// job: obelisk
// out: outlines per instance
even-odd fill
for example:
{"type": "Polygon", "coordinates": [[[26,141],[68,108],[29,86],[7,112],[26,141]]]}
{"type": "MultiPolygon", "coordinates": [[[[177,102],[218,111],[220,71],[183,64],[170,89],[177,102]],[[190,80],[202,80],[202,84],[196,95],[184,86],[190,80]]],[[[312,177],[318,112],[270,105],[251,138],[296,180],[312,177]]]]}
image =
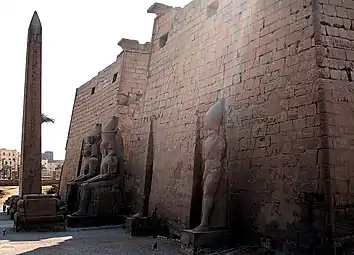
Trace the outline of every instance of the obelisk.
{"type": "Polygon", "coordinates": [[[41,194],[41,140],[41,80],[42,58],[42,27],[37,12],[34,12],[28,31],[25,79],[23,112],[22,133],[21,156],[21,164],[19,188],[20,197],[27,194],[41,194]]]}

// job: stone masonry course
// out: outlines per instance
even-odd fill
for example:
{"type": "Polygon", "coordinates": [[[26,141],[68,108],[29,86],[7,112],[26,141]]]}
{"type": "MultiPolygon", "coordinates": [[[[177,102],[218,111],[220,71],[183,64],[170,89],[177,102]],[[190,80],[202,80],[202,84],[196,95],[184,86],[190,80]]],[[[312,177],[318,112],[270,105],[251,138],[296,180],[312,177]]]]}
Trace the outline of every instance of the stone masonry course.
{"type": "Polygon", "coordinates": [[[123,52],[115,62],[77,90],[68,137],[67,150],[60,190],[65,194],[66,184],[77,170],[82,139],[96,121],[113,109],[124,118],[123,128],[127,169],[127,185],[134,211],[139,212],[148,202],[150,214],[156,208],[160,217],[165,218],[171,229],[178,231],[192,227],[192,219],[196,213],[192,208],[194,189],[200,175],[198,165],[197,148],[204,138],[203,119],[205,113],[220,97],[226,100],[227,166],[230,225],[233,230],[247,229],[271,236],[304,228],[304,194],[321,194],[325,196],[323,210],[318,217],[321,222],[325,217],[331,230],[336,232],[335,223],[340,214],[333,213],[337,206],[351,204],[353,199],[353,186],[352,178],[354,126],[353,94],[354,26],[354,0],[194,0],[181,9],[157,3],[150,7],[148,12],[156,15],[152,32],[151,44],[140,46],[131,51],[123,47],[123,52]],[[111,84],[116,72],[117,81],[111,84]],[[90,94],[95,86],[94,96],[90,94]],[[329,214],[322,213],[329,208],[329,214]]]}

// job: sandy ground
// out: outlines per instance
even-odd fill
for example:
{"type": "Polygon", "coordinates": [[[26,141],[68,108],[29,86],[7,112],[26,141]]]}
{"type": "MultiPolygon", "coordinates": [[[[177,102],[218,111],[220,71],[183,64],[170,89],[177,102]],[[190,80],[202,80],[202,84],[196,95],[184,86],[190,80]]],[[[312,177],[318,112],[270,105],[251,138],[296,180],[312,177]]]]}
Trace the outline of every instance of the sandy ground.
{"type": "Polygon", "coordinates": [[[13,195],[18,195],[19,191],[19,190],[18,186],[0,186],[0,191],[1,189],[4,193],[0,198],[0,206],[2,207],[3,204],[7,198],[13,195]]]}
{"type": "MultiPolygon", "coordinates": [[[[29,254],[38,255],[42,254],[55,255],[67,254],[84,255],[96,254],[98,255],[121,254],[181,254],[178,243],[164,239],[155,239],[147,237],[133,238],[125,233],[122,227],[108,228],[84,229],[69,229],[64,232],[14,232],[13,223],[8,215],[0,212],[0,255],[29,254]],[[158,244],[158,249],[154,251],[151,249],[156,241],[158,244]],[[5,236],[3,232],[6,228],[5,236]]],[[[3,190],[5,194],[0,198],[0,207],[2,210],[2,205],[7,198],[12,195],[17,195],[19,192],[18,186],[1,186],[0,190],[3,190]]],[[[43,191],[48,189],[52,186],[44,186],[43,191]]]]}
{"type": "MultiPolygon", "coordinates": [[[[101,255],[130,254],[134,255],[163,254],[174,254],[179,255],[181,254],[179,242],[174,241],[163,238],[154,239],[150,237],[132,237],[124,232],[121,226],[101,228],[88,228],[78,229],[68,228],[67,231],[59,232],[14,232],[14,223],[10,220],[10,216],[0,212],[0,254],[3,255],[60,255],[64,254],[83,255],[101,255]],[[157,249],[153,251],[152,247],[157,243],[157,249]]],[[[0,200],[0,206],[9,196],[18,194],[18,187],[13,186],[11,187],[0,187],[0,189],[5,191],[5,195],[0,200]]],[[[254,254],[252,253],[222,253],[227,255],[254,254]]],[[[51,186],[43,187],[44,191],[51,186]]]]}
{"type": "Polygon", "coordinates": [[[74,231],[70,231],[58,233],[11,233],[0,237],[0,249],[2,255],[28,254],[35,255],[39,254],[48,255],[60,255],[64,254],[87,255],[95,254],[99,255],[120,254],[140,254],[144,255],[153,254],[181,254],[179,248],[179,244],[165,239],[155,239],[147,237],[133,238],[124,233],[123,229],[119,228],[113,229],[92,230],[74,231]],[[157,250],[153,252],[152,248],[155,242],[157,242],[157,250]]]}
{"type": "Polygon", "coordinates": [[[68,228],[68,231],[62,232],[15,232],[13,228],[13,221],[8,220],[10,216],[0,213],[0,255],[7,255],[25,254],[32,255],[63,255],[61,254],[85,255],[98,254],[96,255],[125,254],[140,254],[144,255],[153,254],[180,254],[179,243],[162,238],[155,239],[148,237],[131,237],[125,233],[122,227],[100,228],[74,229],[68,228]],[[157,241],[157,250],[153,251],[152,248],[157,241]],[[1,231],[7,229],[5,236],[1,231]]]}

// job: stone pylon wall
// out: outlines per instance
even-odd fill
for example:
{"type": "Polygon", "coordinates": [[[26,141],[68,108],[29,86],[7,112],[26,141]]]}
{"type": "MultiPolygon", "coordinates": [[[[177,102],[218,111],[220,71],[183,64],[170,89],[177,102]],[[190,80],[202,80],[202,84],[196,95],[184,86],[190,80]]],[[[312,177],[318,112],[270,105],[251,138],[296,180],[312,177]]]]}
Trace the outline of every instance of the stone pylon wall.
{"type": "MultiPolygon", "coordinates": [[[[229,179],[229,194],[231,205],[232,224],[253,229],[271,235],[276,231],[289,230],[297,226],[302,216],[301,193],[319,193],[334,192],[339,203],[350,203],[352,199],[352,147],[351,142],[353,134],[352,108],[353,94],[350,86],[353,78],[353,38],[354,0],[217,0],[196,0],[181,9],[155,4],[148,11],[157,15],[152,33],[151,54],[130,53],[134,60],[129,67],[130,71],[119,73],[120,85],[113,91],[124,91],[116,94],[102,90],[101,98],[111,98],[125,123],[125,141],[128,170],[127,186],[136,212],[141,211],[146,181],[147,158],[153,164],[150,199],[150,211],[157,207],[159,215],[167,219],[172,229],[188,228],[190,223],[193,180],[195,169],[195,155],[197,114],[202,124],[205,112],[220,97],[226,98],[228,151],[227,160],[227,171],[229,179]],[[131,97],[128,91],[130,87],[137,88],[131,97]],[[145,70],[148,76],[147,83],[143,74],[145,70]],[[138,65],[139,72],[133,70],[138,65]]],[[[90,101],[88,93],[99,75],[91,81],[79,88],[75,102],[70,129],[62,184],[67,182],[76,172],[81,141],[94,122],[96,113],[97,101],[90,101]]],[[[125,52],[100,79],[110,81],[112,75],[130,58],[123,59],[125,52]]],[[[113,105],[108,104],[101,113],[109,111],[113,105]]],[[[61,184],[61,192],[65,195],[65,187],[61,184]]],[[[201,140],[203,140],[203,125],[201,125],[201,140]]]]}
{"type": "MultiPolygon", "coordinates": [[[[226,98],[227,116],[227,136],[228,144],[227,167],[231,205],[239,221],[264,233],[269,229],[286,230],[298,223],[301,218],[301,210],[297,202],[301,192],[313,192],[319,187],[318,149],[320,130],[320,123],[317,105],[319,101],[318,72],[314,34],[314,16],[312,0],[196,0],[181,9],[155,4],[148,11],[157,14],[153,31],[151,59],[148,72],[149,78],[143,105],[134,126],[134,134],[131,140],[131,156],[129,172],[145,168],[150,119],[153,118],[154,142],[153,173],[150,198],[150,211],[156,208],[161,217],[166,218],[173,229],[179,230],[189,227],[193,181],[195,143],[197,112],[201,119],[210,106],[220,97],[226,98]]],[[[140,187],[138,195],[143,196],[144,174],[135,181],[140,187]]]]}
{"type": "MultiPolygon", "coordinates": [[[[344,215],[344,210],[337,210],[341,207],[345,207],[354,203],[354,171],[353,167],[354,163],[353,155],[354,151],[354,88],[353,90],[354,67],[354,0],[329,1],[319,0],[316,3],[316,10],[319,22],[318,27],[317,41],[318,55],[317,57],[320,68],[320,77],[319,82],[322,89],[324,105],[323,114],[326,120],[326,131],[327,135],[326,146],[326,150],[323,151],[322,156],[327,158],[327,175],[330,180],[331,190],[335,195],[332,203],[332,207],[337,212],[333,215],[335,221],[348,220],[344,215]]],[[[342,224],[336,224],[336,231],[340,230],[340,226],[345,226],[346,222],[341,222],[342,224]]]]}
{"type": "MultiPolygon", "coordinates": [[[[61,176],[60,189],[61,196],[65,199],[67,185],[68,181],[75,177],[78,169],[81,150],[82,141],[95,125],[95,123],[100,123],[104,125],[110,117],[114,115],[119,116],[119,124],[122,131],[125,145],[129,143],[130,136],[129,131],[136,106],[140,99],[146,84],[146,70],[149,57],[150,46],[149,43],[141,44],[137,41],[125,39],[122,39],[119,43],[123,50],[115,62],[110,65],[103,70],[95,77],[77,89],[69,130],[63,172],[61,176]]],[[[126,157],[130,156],[127,150],[126,157]]]]}

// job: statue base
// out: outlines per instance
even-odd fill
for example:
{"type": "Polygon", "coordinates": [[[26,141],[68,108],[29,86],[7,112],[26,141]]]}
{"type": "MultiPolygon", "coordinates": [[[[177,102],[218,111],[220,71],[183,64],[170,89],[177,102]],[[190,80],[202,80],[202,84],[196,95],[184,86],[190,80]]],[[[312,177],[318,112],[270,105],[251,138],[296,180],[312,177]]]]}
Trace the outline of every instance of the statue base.
{"type": "Polygon", "coordinates": [[[230,236],[228,229],[222,229],[218,230],[197,231],[191,230],[184,230],[181,234],[181,250],[184,254],[191,255],[199,254],[201,250],[210,249],[215,249],[224,246],[228,245],[230,236]]]}
{"type": "Polygon", "coordinates": [[[32,228],[43,228],[50,229],[61,228],[65,230],[65,219],[63,215],[58,212],[58,206],[59,200],[51,195],[47,195],[30,194],[22,196],[24,197],[18,201],[17,206],[17,211],[14,215],[14,223],[16,231],[24,230],[28,231],[32,228]]]}
{"type": "Polygon", "coordinates": [[[121,215],[112,216],[108,217],[104,217],[85,215],[81,216],[77,215],[68,215],[67,218],[67,223],[68,227],[74,227],[72,228],[79,227],[91,227],[98,226],[117,225],[124,224],[125,220],[125,216],[121,215]]]}
{"type": "Polygon", "coordinates": [[[126,232],[132,236],[150,236],[154,235],[156,231],[156,227],[151,217],[126,217],[126,232]]]}

